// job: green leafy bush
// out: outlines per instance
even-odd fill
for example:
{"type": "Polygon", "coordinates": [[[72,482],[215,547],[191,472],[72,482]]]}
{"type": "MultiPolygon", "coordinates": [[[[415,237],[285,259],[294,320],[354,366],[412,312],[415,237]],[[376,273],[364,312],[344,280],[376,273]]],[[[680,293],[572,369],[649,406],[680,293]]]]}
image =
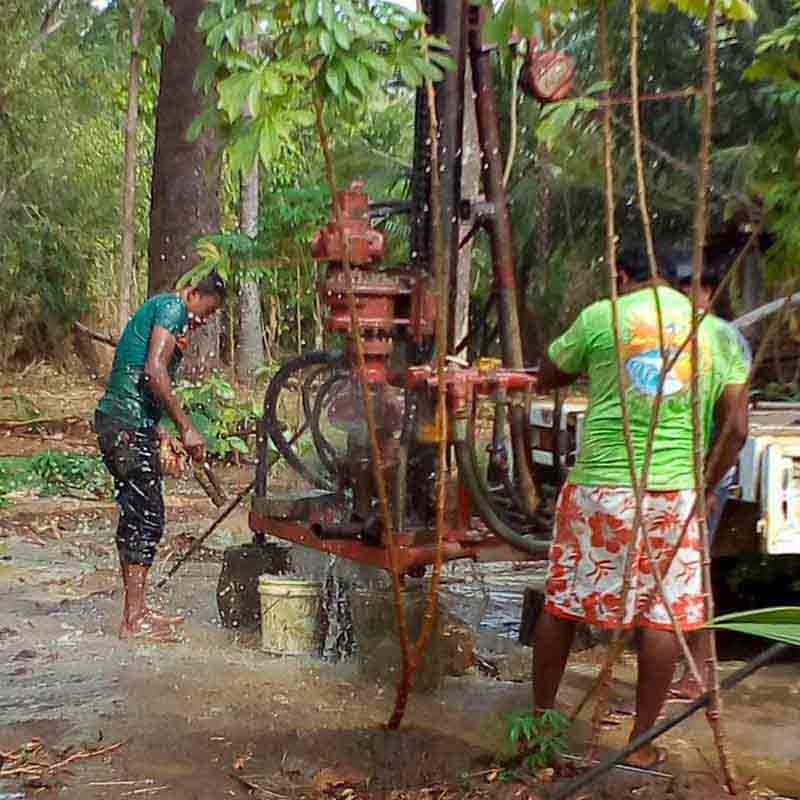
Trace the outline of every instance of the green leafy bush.
{"type": "Polygon", "coordinates": [[[15,485],[10,471],[0,465],[0,508],[4,508],[9,506],[11,502],[7,496],[13,490],[15,485]]]}
{"type": "MultiPolygon", "coordinates": [[[[175,386],[175,392],[195,425],[206,440],[208,452],[220,458],[224,458],[233,453],[249,454],[247,438],[255,427],[260,411],[259,406],[255,400],[238,398],[234,387],[218,374],[199,382],[181,381],[175,386]]],[[[165,422],[165,427],[174,433],[174,426],[169,422],[165,422]]]]}
{"type": "MultiPolygon", "coordinates": [[[[551,765],[557,756],[565,750],[567,745],[566,734],[571,722],[562,712],[549,708],[538,713],[526,712],[512,712],[506,716],[508,740],[518,751],[518,763],[526,770],[537,770],[551,765]]],[[[507,770],[504,778],[513,779],[515,770],[507,770]]]]}
{"type": "Polygon", "coordinates": [[[99,457],[48,450],[44,450],[31,457],[26,466],[20,470],[22,482],[38,488],[39,493],[44,496],[50,496],[73,492],[88,492],[97,496],[109,495],[111,488],[110,476],[99,457]]]}

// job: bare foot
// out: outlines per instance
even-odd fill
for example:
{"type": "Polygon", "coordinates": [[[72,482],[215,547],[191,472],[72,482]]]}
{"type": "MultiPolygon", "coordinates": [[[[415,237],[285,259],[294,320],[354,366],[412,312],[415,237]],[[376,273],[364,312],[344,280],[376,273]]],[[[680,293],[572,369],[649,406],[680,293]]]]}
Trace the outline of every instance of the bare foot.
{"type": "Polygon", "coordinates": [[[162,643],[179,641],[168,622],[157,618],[151,614],[146,613],[132,622],[123,621],[120,627],[119,635],[121,639],[132,639],[145,640],[162,643]]]}
{"type": "Polygon", "coordinates": [[[669,755],[665,749],[652,745],[646,745],[628,756],[624,763],[629,766],[645,769],[653,769],[663,763],[669,755]]]}
{"type": "Polygon", "coordinates": [[[169,625],[178,625],[185,622],[185,616],[181,614],[173,615],[169,615],[157,609],[146,607],[144,616],[156,621],[165,623],[169,625]]]}

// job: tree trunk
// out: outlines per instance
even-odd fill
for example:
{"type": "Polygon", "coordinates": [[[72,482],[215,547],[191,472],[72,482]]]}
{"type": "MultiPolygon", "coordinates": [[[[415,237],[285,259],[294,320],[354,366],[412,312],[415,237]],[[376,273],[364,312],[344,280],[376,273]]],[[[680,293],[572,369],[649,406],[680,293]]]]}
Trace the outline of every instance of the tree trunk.
{"type": "Polygon", "coordinates": [[[319,291],[317,289],[319,276],[318,272],[319,270],[317,262],[313,262],[312,270],[314,293],[313,309],[314,319],[314,344],[316,350],[324,350],[324,312],[319,291]]]}
{"type": "MultiPolygon", "coordinates": [[[[462,172],[461,188],[463,198],[475,199],[480,191],[481,169],[480,146],[478,136],[476,113],[472,95],[473,91],[470,64],[465,66],[465,91],[462,172]]],[[[456,299],[454,311],[454,344],[460,343],[469,331],[469,315],[471,280],[471,259],[472,241],[466,243],[459,253],[455,282],[456,286],[456,299]]],[[[461,225],[461,239],[468,233],[470,225],[461,225]]]]}
{"type": "Polygon", "coordinates": [[[127,104],[125,128],[124,159],[121,204],[121,249],[119,275],[117,334],[121,334],[131,314],[132,308],[132,293],[134,269],[135,227],[135,200],[139,91],[141,60],[139,51],[144,11],[144,0],[139,0],[134,9],[131,21],[131,49],[129,69],[127,104]]]}
{"type": "MultiPolygon", "coordinates": [[[[239,314],[237,362],[239,379],[250,385],[254,380],[254,372],[264,363],[263,327],[259,285],[257,281],[246,281],[239,286],[239,314]]],[[[253,239],[257,237],[258,231],[259,199],[259,166],[257,162],[247,174],[242,174],[240,182],[240,199],[239,220],[240,232],[253,239]]],[[[250,37],[243,43],[243,49],[255,57],[258,53],[258,45],[256,37],[250,37]]],[[[252,111],[248,108],[245,114],[250,115],[252,111]]]]}
{"type": "Polygon", "coordinates": [[[763,277],[760,260],[758,255],[751,255],[746,259],[742,269],[741,278],[742,289],[741,294],[742,310],[747,312],[759,306],[763,301],[763,277]]]}
{"type": "MultiPolygon", "coordinates": [[[[175,32],[163,49],[160,86],[156,114],[156,131],[151,196],[149,258],[149,296],[173,290],[176,280],[196,264],[194,239],[218,231],[220,222],[218,146],[213,133],[206,129],[191,143],[186,136],[190,124],[202,109],[203,97],[193,86],[196,71],[204,52],[204,44],[197,28],[197,20],[205,4],[204,0],[169,0],[168,4],[175,18],[175,32]]],[[[218,352],[218,336],[214,339],[212,326],[207,326],[204,335],[194,336],[187,356],[199,371],[203,370],[208,359],[218,352]]]]}

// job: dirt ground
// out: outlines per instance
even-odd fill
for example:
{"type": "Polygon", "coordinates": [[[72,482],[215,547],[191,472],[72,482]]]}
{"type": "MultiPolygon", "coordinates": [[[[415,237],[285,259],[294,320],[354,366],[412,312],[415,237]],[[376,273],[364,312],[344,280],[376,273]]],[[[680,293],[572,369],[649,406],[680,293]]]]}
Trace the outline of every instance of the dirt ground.
{"type": "MultiPolygon", "coordinates": [[[[84,800],[150,797],[187,800],[257,797],[272,800],[328,795],[345,800],[380,796],[391,800],[463,797],[505,800],[544,797],[554,789],[550,773],[508,782],[499,779],[498,760],[508,751],[502,715],[530,708],[530,650],[515,643],[513,627],[524,585],[541,575],[538,569],[452,573],[453,586],[472,578],[481,581],[495,623],[474,620],[476,650],[484,661],[500,666],[498,679],[473,665],[431,694],[412,694],[403,728],[394,733],[384,729],[394,701],[394,688],[363,677],[352,659],[341,663],[270,657],[261,651],[258,633],[227,630],[219,624],[215,593],[223,548],[249,538],[245,511],[233,515],[210,541],[206,558],[191,561],[156,597],[166,608],[187,614],[181,643],[156,646],[121,642],[116,635],[121,602],[114,544],[115,504],[63,498],[19,497],[11,508],[0,510],[0,770],[0,800],[34,797],[84,800]]],[[[759,796],[800,796],[800,664],[790,662],[766,668],[726,696],[726,730],[742,773],[755,776],[759,796]]],[[[662,739],[671,756],[656,775],[619,771],[578,798],[713,798],[714,749],[704,718],[700,714],[662,739]]],[[[183,481],[167,485],[168,533],[159,553],[156,578],[214,517],[214,509],[197,487],[183,481]]],[[[42,416],[88,418],[97,390],[90,385],[46,375],[34,396],[42,416]]],[[[71,429],[29,435],[13,427],[0,434],[0,457],[34,452],[43,447],[91,452],[93,443],[84,426],[75,423],[71,429]]],[[[571,706],[590,685],[602,651],[596,648],[573,655],[560,699],[571,706]]],[[[617,709],[631,707],[635,672],[632,656],[624,657],[614,687],[617,709]]],[[[603,734],[604,749],[624,743],[631,720],[620,714],[603,734]]],[[[580,754],[589,726],[580,720],[570,733],[570,752],[580,754]]],[[[249,482],[249,469],[225,470],[223,482],[231,490],[249,482]]],[[[9,396],[13,380],[0,381],[0,395],[9,396]]],[[[726,661],[724,675],[742,665],[726,661]]]]}

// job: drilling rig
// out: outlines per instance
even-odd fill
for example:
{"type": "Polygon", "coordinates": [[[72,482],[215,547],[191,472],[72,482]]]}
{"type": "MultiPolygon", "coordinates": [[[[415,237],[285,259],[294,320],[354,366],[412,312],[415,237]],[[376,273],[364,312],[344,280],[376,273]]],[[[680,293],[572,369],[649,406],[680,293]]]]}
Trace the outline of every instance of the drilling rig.
{"type": "MultiPolygon", "coordinates": [[[[409,203],[394,204],[392,211],[410,215],[410,263],[385,264],[385,236],[371,224],[375,209],[388,204],[371,203],[359,181],[338,192],[338,210],[312,240],[312,255],[327,268],[320,284],[326,331],[341,337],[341,351],[309,351],[284,363],[267,388],[259,435],[259,456],[249,525],[258,539],[270,535],[377,568],[392,569],[373,468],[373,451],[365,420],[363,379],[369,387],[398,557],[394,567],[402,574],[421,575],[436,558],[435,483],[440,452],[457,463],[457,479],[449,486],[441,548],[442,559],[529,560],[547,556],[551,524],[532,455],[528,404],[536,386],[536,371],[524,366],[512,234],[505,188],[493,64],[497,48],[482,40],[486,10],[465,0],[430,0],[425,6],[431,33],[447,39],[455,66],[434,87],[437,138],[430,135],[429,101],[424,88],[416,96],[414,156],[409,203]],[[450,314],[445,370],[434,367],[436,317],[453,304],[462,221],[488,236],[502,359],[482,359],[471,365],[461,358],[464,342],[457,344],[450,314]],[[466,63],[470,64],[482,166],[482,196],[463,198],[461,188],[466,63]],[[269,448],[273,446],[293,472],[292,488],[276,485],[269,477],[269,448]],[[437,291],[433,277],[434,225],[438,224],[437,255],[443,259],[445,295],[437,291]],[[493,409],[491,445],[480,446],[478,409],[493,409]],[[436,397],[443,381],[449,425],[436,420],[436,397]],[[438,163],[437,202],[432,202],[431,162],[438,163]],[[356,336],[364,350],[362,376],[356,358],[356,336]],[[357,331],[348,306],[352,295],[357,311],[357,331]]],[[[541,103],[562,99],[571,89],[574,64],[567,55],[529,42],[520,81],[523,90],[541,103]]]]}

